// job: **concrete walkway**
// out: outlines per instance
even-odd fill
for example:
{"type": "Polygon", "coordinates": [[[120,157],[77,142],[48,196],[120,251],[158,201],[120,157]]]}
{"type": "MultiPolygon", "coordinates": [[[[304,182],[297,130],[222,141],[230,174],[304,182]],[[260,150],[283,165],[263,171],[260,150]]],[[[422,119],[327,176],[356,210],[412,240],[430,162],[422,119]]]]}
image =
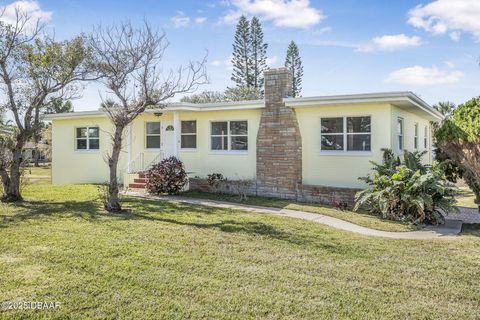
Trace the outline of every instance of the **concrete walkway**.
{"type": "Polygon", "coordinates": [[[139,193],[127,191],[125,195],[143,198],[145,199],[166,201],[219,208],[245,211],[289,217],[301,219],[323,224],[338,229],[368,236],[381,237],[396,239],[403,239],[426,240],[441,238],[450,238],[459,234],[462,226],[462,222],[458,220],[447,220],[446,224],[442,226],[430,226],[418,231],[402,232],[394,232],[382,231],[360,226],[340,219],[320,214],[294,210],[238,204],[228,202],[172,196],[154,196],[143,193],[139,193]]]}

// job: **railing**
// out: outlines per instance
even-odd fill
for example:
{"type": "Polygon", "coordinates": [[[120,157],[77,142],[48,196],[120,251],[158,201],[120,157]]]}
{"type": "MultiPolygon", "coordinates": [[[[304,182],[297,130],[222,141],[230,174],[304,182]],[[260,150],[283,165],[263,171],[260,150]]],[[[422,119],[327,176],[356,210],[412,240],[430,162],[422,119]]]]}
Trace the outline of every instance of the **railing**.
{"type": "Polygon", "coordinates": [[[160,162],[163,157],[163,153],[158,153],[152,160],[148,161],[145,160],[145,156],[144,153],[139,153],[137,157],[127,164],[126,173],[136,173],[145,171],[149,169],[155,164],[159,162],[160,162]]]}

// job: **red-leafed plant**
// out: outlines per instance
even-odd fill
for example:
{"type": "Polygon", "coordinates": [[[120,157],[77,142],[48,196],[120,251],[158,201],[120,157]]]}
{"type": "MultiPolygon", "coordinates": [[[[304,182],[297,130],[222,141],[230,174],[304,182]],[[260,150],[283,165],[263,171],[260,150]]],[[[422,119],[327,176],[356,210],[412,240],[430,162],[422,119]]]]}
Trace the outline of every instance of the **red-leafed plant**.
{"type": "Polygon", "coordinates": [[[177,158],[172,156],[161,161],[146,172],[147,181],[146,186],[149,193],[154,194],[178,194],[184,187],[188,180],[187,174],[185,170],[183,162],[177,158]]]}

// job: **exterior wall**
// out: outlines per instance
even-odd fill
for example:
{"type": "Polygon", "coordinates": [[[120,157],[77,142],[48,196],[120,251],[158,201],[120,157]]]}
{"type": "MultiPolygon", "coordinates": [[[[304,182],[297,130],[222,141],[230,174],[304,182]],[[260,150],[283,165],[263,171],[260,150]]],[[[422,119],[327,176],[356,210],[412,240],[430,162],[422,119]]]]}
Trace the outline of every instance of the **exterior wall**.
{"type": "MultiPolygon", "coordinates": [[[[227,179],[255,179],[256,173],[256,138],[260,120],[261,110],[257,109],[248,110],[233,110],[205,112],[179,112],[180,120],[197,120],[197,150],[179,150],[179,157],[184,163],[191,176],[205,177],[212,173],[222,173],[227,179]],[[210,151],[210,122],[224,120],[248,120],[248,152],[224,152],[210,151]]],[[[91,183],[102,183],[108,181],[108,167],[104,159],[110,149],[111,143],[109,133],[112,129],[109,119],[105,116],[95,118],[67,119],[53,119],[52,133],[53,145],[53,183],[58,184],[91,183]],[[75,127],[100,126],[100,151],[75,151],[75,127]]],[[[132,124],[132,161],[140,161],[140,153],[144,164],[148,164],[159,159],[158,155],[163,155],[160,149],[146,149],[146,122],[160,121],[162,123],[173,121],[173,112],[164,112],[160,117],[153,114],[141,114],[132,124]]],[[[123,150],[119,166],[119,177],[121,180],[128,164],[128,138],[126,129],[123,150]]],[[[166,128],[162,125],[162,131],[166,128]]]]}
{"type": "Polygon", "coordinates": [[[316,107],[299,107],[295,109],[299,123],[302,140],[302,180],[304,184],[348,188],[361,188],[365,185],[356,178],[367,175],[371,168],[370,160],[381,161],[382,157],[381,148],[389,148],[391,144],[391,106],[387,104],[359,104],[355,105],[324,105],[316,107]],[[371,152],[366,153],[352,152],[321,152],[320,147],[320,118],[325,117],[342,117],[344,116],[371,116],[371,152]]]}
{"type": "MultiPolygon", "coordinates": [[[[111,149],[111,142],[109,134],[112,130],[112,126],[108,118],[104,117],[99,117],[95,118],[61,119],[52,120],[52,183],[57,184],[103,183],[109,180],[108,166],[105,160],[107,155],[111,149]],[[77,127],[86,127],[97,126],[100,128],[100,150],[80,151],[75,150],[75,131],[77,127]]],[[[122,179],[123,174],[126,163],[126,155],[122,153],[119,163],[119,179],[122,179]]]]}
{"type": "Polygon", "coordinates": [[[197,177],[206,178],[208,174],[215,173],[222,173],[227,179],[255,179],[256,173],[256,138],[259,126],[261,111],[260,109],[249,109],[247,110],[238,110],[198,112],[179,112],[180,120],[197,120],[197,150],[193,151],[187,150],[179,150],[179,157],[185,164],[187,171],[189,171],[191,177],[197,177]],[[234,151],[210,151],[210,121],[227,121],[229,120],[248,120],[248,151],[244,152],[234,151]]]}
{"type": "Polygon", "coordinates": [[[419,126],[418,139],[419,141],[417,150],[422,151],[426,150],[428,153],[423,157],[426,164],[431,164],[433,160],[432,145],[432,130],[430,121],[413,113],[395,106],[392,106],[391,121],[392,119],[392,130],[391,135],[392,139],[391,143],[392,149],[399,155],[403,154],[399,149],[397,130],[397,121],[400,116],[404,121],[404,150],[415,151],[414,144],[414,126],[417,122],[419,126]],[[428,127],[427,148],[424,147],[424,128],[428,127]]]}

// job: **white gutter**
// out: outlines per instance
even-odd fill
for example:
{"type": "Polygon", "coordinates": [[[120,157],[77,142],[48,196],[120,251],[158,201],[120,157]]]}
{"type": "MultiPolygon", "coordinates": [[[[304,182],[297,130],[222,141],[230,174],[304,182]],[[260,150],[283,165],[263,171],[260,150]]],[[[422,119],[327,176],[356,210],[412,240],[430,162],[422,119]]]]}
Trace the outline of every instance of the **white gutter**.
{"type": "MultiPolygon", "coordinates": [[[[263,100],[254,100],[252,101],[228,102],[224,103],[201,104],[183,103],[174,103],[166,105],[164,108],[147,109],[144,113],[152,114],[154,113],[173,112],[180,111],[203,112],[214,111],[235,110],[258,109],[265,108],[263,100]]],[[[102,111],[83,111],[81,112],[50,114],[44,115],[43,120],[63,119],[78,118],[104,117],[108,115],[102,111]]]]}
{"type": "Polygon", "coordinates": [[[293,108],[300,107],[312,107],[320,105],[347,104],[370,103],[407,103],[418,108],[439,120],[443,120],[443,115],[429,105],[427,103],[411,92],[388,92],[384,93],[359,94],[345,95],[324,96],[300,98],[284,98],[285,105],[293,108]]]}

